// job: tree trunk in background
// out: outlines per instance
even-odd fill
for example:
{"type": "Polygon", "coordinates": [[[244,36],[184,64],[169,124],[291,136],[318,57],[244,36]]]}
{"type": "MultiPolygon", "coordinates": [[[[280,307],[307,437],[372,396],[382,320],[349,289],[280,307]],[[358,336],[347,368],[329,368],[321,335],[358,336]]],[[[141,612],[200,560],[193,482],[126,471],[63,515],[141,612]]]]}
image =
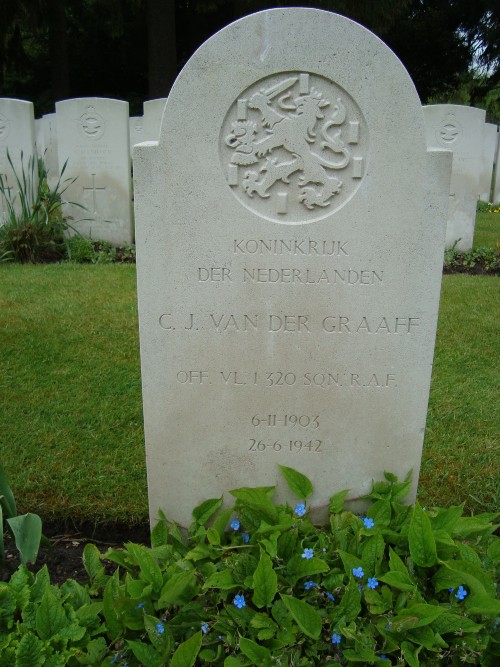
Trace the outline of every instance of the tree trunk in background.
{"type": "Polygon", "coordinates": [[[52,90],[55,102],[70,97],[70,84],[66,19],[64,5],[64,0],[47,0],[47,15],[49,27],[49,50],[51,66],[51,70],[52,90]]]}
{"type": "Polygon", "coordinates": [[[148,44],[148,84],[149,95],[151,99],[167,96],[176,77],[177,73],[175,16],[175,0],[147,0],[148,44]]]}

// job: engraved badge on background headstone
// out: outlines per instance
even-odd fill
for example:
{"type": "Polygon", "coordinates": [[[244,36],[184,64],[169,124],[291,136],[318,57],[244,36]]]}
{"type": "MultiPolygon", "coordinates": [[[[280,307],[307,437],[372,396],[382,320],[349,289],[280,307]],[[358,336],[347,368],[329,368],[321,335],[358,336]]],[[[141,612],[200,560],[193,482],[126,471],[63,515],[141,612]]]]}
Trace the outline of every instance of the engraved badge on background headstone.
{"type": "Polygon", "coordinates": [[[282,72],[259,81],[244,91],[231,107],[223,123],[220,140],[221,160],[227,181],[237,198],[248,208],[265,218],[289,224],[300,224],[320,219],[341,207],[353,196],[364,176],[367,148],[367,126],[358,105],[344,90],[325,77],[309,73],[282,72]]]}

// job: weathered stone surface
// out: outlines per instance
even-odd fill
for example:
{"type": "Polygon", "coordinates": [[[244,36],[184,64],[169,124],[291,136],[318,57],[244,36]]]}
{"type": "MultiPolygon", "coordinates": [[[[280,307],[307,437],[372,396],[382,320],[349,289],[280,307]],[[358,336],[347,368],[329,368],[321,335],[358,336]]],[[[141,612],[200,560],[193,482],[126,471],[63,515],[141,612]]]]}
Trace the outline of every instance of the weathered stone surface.
{"type": "Polygon", "coordinates": [[[67,189],[65,196],[68,201],[79,205],[65,204],[64,213],[72,218],[72,225],[80,233],[91,238],[105,240],[117,245],[133,242],[129,132],[128,102],[102,98],[77,98],[56,103],[59,165],[68,160],[65,177],[77,177],[75,182],[67,189]]]}
{"type": "Polygon", "coordinates": [[[446,232],[446,246],[455,245],[460,251],[472,248],[477,202],[480,191],[480,176],[482,168],[483,138],[485,123],[485,110],[457,105],[441,105],[424,106],[427,142],[428,148],[443,148],[453,152],[453,159],[448,216],[446,232]]]}
{"type": "Polygon", "coordinates": [[[197,51],[178,78],[166,105],[159,142],[138,145],[134,152],[138,284],[143,394],[150,507],[153,522],[159,508],[185,526],[195,504],[239,486],[278,485],[278,498],[294,501],[280,479],[278,463],[293,467],[311,477],[316,490],[309,502],[317,515],[323,517],[331,493],[348,487],[353,500],[370,490],[372,479],[381,479],[385,468],[403,477],[413,468],[412,498],[416,491],[426,417],[438,309],[451,157],[446,151],[427,151],[422,108],[412,82],[397,58],[376,36],[348,19],[315,9],[275,9],[249,16],[220,31],[197,51]]]}
{"type": "MultiPolygon", "coordinates": [[[[2,174],[6,196],[10,197],[16,208],[19,208],[19,191],[16,176],[23,182],[22,172],[24,167],[25,174],[29,173],[30,158],[36,159],[35,129],[33,104],[27,101],[7,98],[0,98],[0,174],[2,174]],[[9,162],[7,154],[11,157],[12,167],[9,162]]],[[[0,196],[0,217],[6,212],[6,203],[3,196],[0,196]]],[[[38,171],[35,168],[35,179],[38,171]]]]}

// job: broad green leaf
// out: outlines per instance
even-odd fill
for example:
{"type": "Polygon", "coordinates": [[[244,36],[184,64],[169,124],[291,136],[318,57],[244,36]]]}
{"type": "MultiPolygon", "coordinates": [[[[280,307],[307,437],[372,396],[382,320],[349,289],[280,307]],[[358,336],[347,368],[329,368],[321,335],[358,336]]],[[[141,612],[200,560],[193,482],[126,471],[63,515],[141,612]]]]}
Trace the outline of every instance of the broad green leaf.
{"type": "Polygon", "coordinates": [[[465,605],[468,613],[486,616],[500,616],[500,600],[488,596],[483,594],[472,594],[466,601],[465,605]]]}
{"type": "Polygon", "coordinates": [[[298,537],[297,535],[297,531],[291,530],[286,532],[282,533],[278,539],[277,546],[277,553],[279,558],[283,560],[288,561],[292,557],[296,550],[296,546],[298,537]]]}
{"type": "Polygon", "coordinates": [[[167,526],[163,520],[159,520],[154,526],[151,532],[151,544],[153,548],[163,546],[167,544],[168,534],[167,526]]]}
{"type": "Polygon", "coordinates": [[[338,552],[341,558],[344,568],[345,573],[349,576],[352,576],[353,569],[357,568],[362,567],[361,559],[354,555],[348,552],[339,549],[338,552]]]}
{"type": "Polygon", "coordinates": [[[412,591],[416,590],[416,583],[413,582],[407,572],[406,573],[399,571],[391,571],[379,577],[379,580],[399,590],[406,591],[412,591]]]}
{"type": "Polygon", "coordinates": [[[11,529],[15,539],[15,543],[20,555],[22,563],[35,563],[42,535],[42,522],[39,516],[28,512],[27,514],[15,516],[7,519],[7,522],[11,529]]]}
{"type": "Polygon", "coordinates": [[[94,544],[89,543],[85,545],[83,553],[83,563],[86,571],[91,581],[99,585],[102,584],[105,576],[105,571],[101,561],[100,554],[97,548],[94,544]]]}
{"type": "Polygon", "coordinates": [[[124,628],[122,620],[122,612],[120,600],[119,573],[117,569],[111,578],[109,577],[104,589],[103,600],[103,613],[111,635],[114,638],[120,634],[124,628]]]}
{"type": "MultiPolygon", "coordinates": [[[[461,584],[469,586],[473,592],[481,594],[487,594],[493,597],[496,595],[496,590],[493,582],[483,570],[483,569],[467,561],[459,560],[452,560],[448,561],[443,561],[442,565],[454,574],[454,582],[446,586],[442,586],[442,581],[438,590],[450,587],[454,587],[461,584]]],[[[440,569],[434,578],[435,582],[440,577],[447,578],[440,569]]]]}
{"type": "Polygon", "coordinates": [[[30,594],[30,598],[32,602],[39,602],[42,598],[45,591],[50,585],[50,576],[48,570],[47,565],[45,565],[35,574],[35,580],[31,588],[30,594]]]}
{"type": "Polygon", "coordinates": [[[128,543],[126,546],[127,551],[132,554],[135,561],[139,567],[143,578],[152,585],[154,591],[160,591],[163,585],[163,578],[161,570],[155,559],[150,555],[149,551],[146,547],[132,543],[128,543]]]}
{"type": "Polygon", "coordinates": [[[437,561],[436,545],[429,517],[422,509],[417,500],[414,506],[409,531],[408,538],[410,553],[413,560],[417,565],[424,567],[432,567],[437,561]]]}
{"type": "Polygon", "coordinates": [[[486,534],[494,532],[497,527],[492,522],[494,515],[488,514],[483,514],[470,517],[460,517],[456,523],[453,530],[453,537],[470,537],[474,535],[486,534]]]}
{"type": "Polygon", "coordinates": [[[496,565],[500,563],[500,538],[495,537],[493,541],[488,548],[487,553],[489,559],[496,565]]]}
{"type": "Polygon", "coordinates": [[[16,516],[17,513],[15,501],[4,470],[0,464],[0,503],[4,510],[3,514],[6,519],[16,516]]]}
{"type": "Polygon", "coordinates": [[[259,608],[270,605],[274,599],[277,591],[277,576],[273,568],[272,561],[268,554],[261,549],[259,563],[253,575],[253,582],[254,594],[252,599],[255,605],[259,608]]]}
{"type": "Polygon", "coordinates": [[[206,533],[209,544],[213,546],[219,546],[221,538],[218,532],[215,528],[211,527],[207,529],[207,533],[206,533]]]}
{"type": "Polygon", "coordinates": [[[375,523],[375,528],[387,527],[390,524],[392,515],[392,510],[390,501],[386,499],[380,499],[371,505],[367,512],[367,517],[372,518],[375,523]]]}
{"type": "Polygon", "coordinates": [[[239,656],[237,657],[232,656],[228,656],[225,660],[224,663],[224,667],[242,667],[248,664],[248,662],[244,659],[239,656]]]}
{"type": "Polygon", "coordinates": [[[1,497],[0,500],[0,562],[3,562],[5,558],[4,541],[4,533],[3,512],[1,502],[1,497]]]}
{"type": "Polygon", "coordinates": [[[207,579],[203,586],[204,589],[215,588],[213,589],[229,590],[236,587],[239,587],[239,584],[234,582],[233,575],[230,569],[226,569],[219,572],[215,572],[211,575],[207,579]]]}
{"type": "Polygon", "coordinates": [[[312,606],[301,600],[290,596],[281,594],[282,600],[288,610],[299,627],[305,634],[313,639],[318,639],[321,633],[322,627],[322,622],[321,617],[318,613],[312,606]]]}
{"type": "Polygon", "coordinates": [[[349,662],[368,664],[373,664],[377,659],[376,654],[370,649],[363,645],[359,642],[355,642],[355,649],[346,649],[343,651],[343,655],[349,662]]]}
{"type": "Polygon", "coordinates": [[[462,515],[464,506],[463,502],[460,506],[452,506],[446,509],[439,509],[436,516],[430,518],[433,529],[437,530],[441,529],[446,531],[451,535],[458,521],[462,515]]]}
{"type": "Polygon", "coordinates": [[[46,590],[36,613],[36,629],[40,638],[47,641],[60,632],[64,628],[69,625],[69,621],[66,615],[63,607],[61,603],[50,590],[46,590]]]}
{"type": "Polygon", "coordinates": [[[463,633],[478,632],[483,626],[475,623],[469,618],[452,613],[444,612],[432,623],[432,629],[440,634],[454,633],[458,633],[461,635],[463,633]]]}
{"type": "Polygon", "coordinates": [[[317,558],[308,559],[304,559],[299,555],[295,555],[289,560],[286,572],[287,572],[287,577],[292,587],[301,578],[329,571],[329,567],[327,563],[321,559],[317,558]]]}
{"type": "Polygon", "coordinates": [[[278,465],[289,487],[292,491],[299,499],[304,500],[312,494],[313,490],[313,486],[310,480],[306,476],[292,468],[282,465],[278,465]]]}
{"type": "Polygon", "coordinates": [[[127,640],[127,645],[132,651],[134,655],[144,667],[162,667],[165,663],[164,659],[161,654],[156,651],[151,645],[139,641],[127,640]]]}
{"type": "Polygon", "coordinates": [[[162,589],[160,598],[158,601],[158,607],[165,607],[170,605],[179,603],[182,595],[189,587],[195,583],[196,579],[195,575],[193,571],[175,573],[165,584],[162,589]]]}
{"type": "Polygon", "coordinates": [[[230,518],[233,513],[233,508],[228,508],[223,510],[216,516],[214,521],[211,527],[216,530],[221,538],[225,531],[230,518]]]}
{"type": "Polygon", "coordinates": [[[444,613],[445,609],[439,606],[422,603],[415,603],[399,612],[394,618],[392,622],[392,630],[398,632],[400,627],[402,629],[416,628],[428,625],[444,613]]]}
{"type": "Polygon", "coordinates": [[[398,554],[389,546],[389,566],[391,571],[398,571],[403,573],[409,576],[407,568],[405,564],[398,554]]]}
{"type": "Polygon", "coordinates": [[[336,611],[339,617],[345,617],[346,621],[354,620],[359,614],[361,610],[361,595],[358,587],[358,583],[351,577],[350,581],[343,595],[339,606],[336,611]]]}
{"type": "Polygon", "coordinates": [[[253,662],[250,663],[259,667],[264,667],[270,664],[271,658],[271,654],[268,649],[244,637],[240,636],[239,641],[239,648],[244,655],[253,662]]]}
{"type": "Polygon", "coordinates": [[[362,565],[367,576],[374,576],[378,573],[378,569],[383,557],[385,549],[385,543],[380,533],[379,532],[366,540],[363,549],[361,556],[362,565]]]}
{"type": "Polygon", "coordinates": [[[201,646],[202,640],[202,632],[200,631],[184,642],[177,648],[172,657],[170,667],[193,667],[201,646]]]}
{"type": "Polygon", "coordinates": [[[199,505],[193,510],[192,514],[195,520],[198,525],[204,525],[213,514],[218,510],[221,505],[223,501],[223,497],[219,497],[221,498],[209,499],[203,502],[199,505]]]}
{"type": "Polygon", "coordinates": [[[349,489],[338,492],[331,496],[329,502],[329,514],[338,513],[343,512],[345,500],[349,492],[349,489]]]}
{"type": "Polygon", "coordinates": [[[43,644],[36,635],[29,633],[24,635],[19,643],[16,653],[16,667],[38,667],[43,664],[44,658],[42,654],[43,644]]]}
{"type": "Polygon", "coordinates": [[[254,515],[272,525],[278,523],[279,519],[277,509],[271,499],[270,494],[274,491],[274,487],[257,487],[255,488],[243,488],[230,491],[231,494],[244,506],[250,509],[254,515]]]}
{"type": "Polygon", "coordinates": [[[410,667],[420,667],[418,656],[422,646],[417,647],[409,642],[403,641],[401,644],[401,648],[404,658],[410,667]]]}

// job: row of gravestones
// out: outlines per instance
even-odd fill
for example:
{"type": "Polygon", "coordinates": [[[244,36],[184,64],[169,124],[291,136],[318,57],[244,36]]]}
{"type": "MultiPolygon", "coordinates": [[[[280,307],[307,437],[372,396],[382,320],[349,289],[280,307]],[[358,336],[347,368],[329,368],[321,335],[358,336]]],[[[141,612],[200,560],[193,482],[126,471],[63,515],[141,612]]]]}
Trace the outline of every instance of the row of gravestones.
{"type": "MultiPolygon", "coordinates": [[[[65,213],[73,227],[86,236],[109,241],[116,245],[134,242],[130,161],[132,147],[138,143],[158,140],[165,99],[152,100],[144,103],[144,116],[129,118],[127,102],[98,98],[82,98],[62,101],[56,104],[56,112],[34,122],[32,103],[9,99],[0,99],[0,173],[4,174],[7,193],[14,197],[16,183],[6,159],[6,148],[19,172],[21,150],[26,158],[36,152],[44,156],[49,175],[49,184],[55,186],[62,165],[68,160],[65,178],[78,178],[67,188],[64,198],[73,204],[65,205],[65,213]]],[[[427,145],[431,148],[444,148],[454,152],[446,241],[449,246],[459,239],[457,248],[468,249],[472,246],[477,198],[490,202],[494,166],[498,153],[498,129],[496,125],[485,123],[485,111],[475,108],[452,105],[424,106],[427,145]]],[[[500,200],[500,168],[493,186],[493,201],[500,200]]],[[[228,144],[239,140],[232,134],[228,144]]]]}

